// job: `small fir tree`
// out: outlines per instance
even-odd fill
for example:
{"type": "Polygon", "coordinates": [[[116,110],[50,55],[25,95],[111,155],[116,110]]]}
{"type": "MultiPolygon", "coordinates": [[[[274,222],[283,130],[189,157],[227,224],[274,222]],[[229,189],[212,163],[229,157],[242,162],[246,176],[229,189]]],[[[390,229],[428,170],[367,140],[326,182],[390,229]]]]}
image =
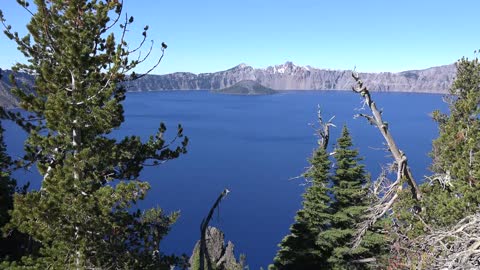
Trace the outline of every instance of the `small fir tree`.
{"type": "MultiPolygon", "coordinates": [[[[120,25],[122,35],[118,41],[110,30],[121,18],[122,3],[118,1],[84,0],[34,0],[35,8],[30,10],[26,1],[16,1],[32,14],[27,36],[21,37],[6,24],[2,13],[0,19],[5,27],[5,34],[16,43],[21,53],[27,57],[29,64],[19,64],[13,69],[24,71],[35,76],[35,95],[16,86],[13,90],[20,100],[20,105],[29,114],[32,125],[25,146],[25,162],[35,162],[43,178],[40,190],[14,195],[14,205],[8,229],[16,229],[29,235],[41,244],[40,255],[24,257],[22,261],[11,265],[26,268],[43,269],[156,269],[175,262],[174,258],[164,256],[159,249],[160,242],[178,215],[165,215],[159,207],[143,211],[133,209],[137,201],[144,199],[150,185],[138,178],[143,166],[176,158],[186,151],[187,138],[175,149],[171,150],[163,137],[166,127],[161,124],[156,135],[151,136],[146,143],[136,136],[130,136],[118,141],[107,135],[124,121],[122,102],[125,97],[125,89],[120,83],[126,79],[126,74],[143,60],[128,60],[131,53],[124,38],[127,28],[133,21],[133,17],[125,17],[125,21],[120,25]]],[[[184,137],[180,125],[176,137],[184,137]]],[[[145,27],[142,44],[147,36],[145,27]]]]}

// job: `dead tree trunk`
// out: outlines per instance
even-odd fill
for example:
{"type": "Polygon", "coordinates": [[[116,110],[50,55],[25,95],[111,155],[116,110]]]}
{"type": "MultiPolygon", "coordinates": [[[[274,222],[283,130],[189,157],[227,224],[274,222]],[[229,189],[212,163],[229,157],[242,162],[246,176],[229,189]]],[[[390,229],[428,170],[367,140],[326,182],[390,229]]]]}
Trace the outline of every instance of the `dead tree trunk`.
{"type": "Polygon", "coordinates": [[[317,134],[319,138],[318,144],[324,149],[327,150],[328,145],[330,136],[330,128],[331,126],[335,127],[335,126],[332,122],[332,121],[335,117],[336,116],[331,117],[327,122],[324,122],[323,117],[322,117],[320,108],[318,108],[317,114],[319,126],[317,130],[317,134]]]}
{"type": "Polygon", "coordinates": [[[353,91],[360,94],[364,99],[365,104],[369,107],[372,113],[371,115],[365,114],[361,114],[357,115],[365,118],[373,125],[377,127],[387,143],[389,152],[391,153],[394,159],[394,164],[397,173],[395,181],[386,189],[377,203],[369,209],[366,221],[361,224],[359,231],[353,245],[355,247],[359,245],[364,234],[375,222],[389,211],[403,189],[403,184],[406,182],[410,188],[413,198],[419,202],[422,198],[422,194],[411,172],[407,162],[407,157],[397,146],[389,130],[387,123],[383,121],[381,113],[377,108],[375,103],[372,99],[370,93],[367,88],[360,79],[358,73],[352,71],[352,76],[356,82],[356,86],[352,87],[353,91]]]}
{"type": "Polygon", "coordinates": [[[200,226],[201,234],[200,240],[199,259],[199,270],[205,270],[205,260],[207,260],[207,269],[209,270],[213,269],[209,254],[208,253],[206,242],[206,230],[215,210],[219,205],[221,201],[230,191],[226,188],[219,196],[211,208],[206,218],[203,219],[200,226]]]}

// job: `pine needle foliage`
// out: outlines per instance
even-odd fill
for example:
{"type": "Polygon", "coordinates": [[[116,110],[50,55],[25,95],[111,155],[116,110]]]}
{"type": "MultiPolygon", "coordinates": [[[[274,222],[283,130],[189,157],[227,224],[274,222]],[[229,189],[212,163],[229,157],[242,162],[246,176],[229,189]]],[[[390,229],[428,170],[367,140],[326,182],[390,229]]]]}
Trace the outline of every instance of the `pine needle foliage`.
{"type": "Polygon", "coordinates": [[[363,263],[358,263],[358,260],[376,257],[386,253],[386,237],[381,233],[374,230],[368,231],[359,247],[352,249],[351,245],[354,238],[357,226],[363,220],[365,211],[370,205],[372,201],[368,187],[369,182],[363,165],[359,164],[358,150],[352,149],[353,144],[348,130],[345,126],[339,139],[334,153],[335,161],[335,173],[331,176],[329,156],[323,147],[319,147],[310,160],[311,166],[304,176],[308,180],[310,185],[303,196],[303,208],[297,212],[294,223],[290,229],[290,234],[285,237],[279,245],[280,248],[270,269],[370,269],[375,266],[363,263]]]}
{"type": "MultiPolygon", "coordinates": [[[[138,49],[129,49],[125,37],[129,25],[134,21],[133,17],[127,17],[123,20],[121,1],[81,0],[35,0],[33,9],[27,1],[18,0],[19,5],[32,15],[27,28],[28,34],[23,38],[7,24],[4,16],[0,13],[0,20],[5,28],[5,34],[17,44],[19,50],[29,61],[25,64],[17,64],[13,70],[26,72],[35,76],[34,94],[17,85],[12,91],[19,97],[21,107],[30,115],[27,121],[31,124],[25,146],[24,164],[35,164],[43,178],[40,190],[15,195],[11,220],[7,227],[29,235],[41,244],[40,255],[27,257],[11,265],[30,269],[158,269],[177,262],[175,257],[164,256],[159,249],[160,242],[178,216],[178,212],[167,216],[159,207],[143,211],[135,210],[136,203],[144,198],[151,185],[140,179],[140,173],[145,165],[153,165],[176,158],[186,152],[187,138],[183,136],[183,129],[179,125],[175,138],[184,138],[175,149],[164,139],[165,125],[160,124],[157,133],[144,142],[137,136],[130,136],[118,141],[107,135],[120,126],[124,119],[122,102],[125,98],[125,89],[120,82],[136,76],[126,76],[143,60],[131,57],[138,49]],[[120,37],[115,36],[112,29],[120,26],[120,37]]],[[[145,27],[142,37],[144,43],[148,27],[145,27]]]]}
{"type": "Polygon", "coordinates": [[[346,126],[344,126],[340,138],[338,138],[334,152],[335,164],[334,168],[335,172],[332,178],[332,188],[331,186],[333,201],[331,207],[332,216],[329,229],[320,233],[317,239],[317,244],[328,246],[331,251],[331,256],[327,259],[330,269],[371,269],[371,265],[364,263],[358,263],[358,260],[369,258],[375,258],[380,261],[381,255],[386,253],[386,239],[384,235],[378,231],[378,227],[369,230],[363,238],[361,244],[356,248],[352,248],[351,246],[357,230],[357,225],[362,222],[367,208],[371,206],[372,200],[369,189],[369,178],[364,169],[364,165],[360,164],[361,159],[357,150],[352,148],[353,144],[350,134],[346,126]]]}
{"type": "Polygon", "coordinates": [[[329,269],[326,260],[330,254],[328,248],[317,245],[316,240],[319,233],[327,228],[330,224],[331,216],[329,205],[331,199],[328,194],[329,172],[331,164],[328,158],[328,154],[324,148],[320,146],[313,154],[312,158],[309,161],[311,165],[304,175],[309,184],[303,196],[303,207],[297,212],[294,223],[290,229],[290,234],[285,237],[279,245],[279,250],[270,269],[329,269]]]}
{"type": "Polygon", "coordinates": [[[427,195],[424,200],[426,219],[431,221],[432,226],[444,226],[453,224],[464,217],[477,211],[480,203],[480,65],[478,57],[473,59],[462,58],[456,63],[457,69],[456,78],[446,99],[449,105],[450,114],[444,114],[436,110],[432,115],[439,125],[439,137],[433,141],[433,150],[431,154],[433,159],[432,171],[436,174],[431,177],[432,181],[423,187],[427,195]]]}

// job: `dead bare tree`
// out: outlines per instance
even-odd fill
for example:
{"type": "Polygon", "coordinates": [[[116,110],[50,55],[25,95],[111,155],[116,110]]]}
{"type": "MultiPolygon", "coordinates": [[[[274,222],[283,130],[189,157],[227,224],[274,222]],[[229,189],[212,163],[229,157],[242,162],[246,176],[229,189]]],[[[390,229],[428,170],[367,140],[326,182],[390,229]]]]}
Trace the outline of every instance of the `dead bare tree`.
{"type": "Polygon", "coordinates": [[[200,239],[199,260],[199,270],[204,270],[205,268],[205,260],[207,260],[207,269],[209,270],[213,269],[212,262],[210,261],[210,257],[208,253],[206,241],[206,232],[210,221],[216,208],[220,206],[219,205],[221,201],[230,191],[226,188],[219,196],[211,208],[206,218],[203,219],[200,226],[201,235],[200,239]]]}
{"type": "Polygon", "coordinates": [[[336,116],[331,117],[327,122],[324,121],[322,116],[320,106],[319,106],[317,111],[317,115],[319,127],[316,130],[317,135],[319,138],[318,143],[322,148],[326,150],[329,141],[330,135],[330,128],[331,126],[336,127],[332,122],[332,121],[335,117],[336,116]]]}
{"type": "Polygon", "coordinates": [[[353,91],[360,94],[364,99],[364,104],[370,108],[372,114],[358,114],[357,116],[365,118],[373,125],[377,127],[384,138],[388,147],[388,151],[391,153],[394,159],[392,167],[396,172],[396,180],[387,186],[383,185],[382,191],[378,193],[378,200],[367,211],[366,220],[359,225],[357,236],[354,240],[353,247],[358,247],[366,231],[379,219],[391,210],[393,205],[398,198],[399,194],[403,189],[406,182],[410,188],[413,198],[419,202],[422,198],[422,194],[411,172],[407,162],[407,157],[398,147],[395,142],[386,122],[382,118],[382,113],[378,110],[376,105],[371,96],[369,91],[360,78],[357,72],[353,71],[352,76],[356,82],[356,86],[352,87],[353,91]]]}
{"type": "MultiPolygon", "coordinates": [[[[318,128],[317,125],[313,123],[309,123],[309,125],[313,127],[315,130],[315,135],[317,135],[318,139],[317,143],[321,147],[326,150],[328,146],[330,135],[330,127],[337,127],[332,122],[335,117],[336,116],[332,116],[326,123],[323,119],[323,118],[320,107],[318,104],[317,116],[318,124],[318,128]]],[[[302,173],[301,175],[294,177],[290,178],[290,180],[299,179],[301,178],[304,179],[304,175],[302,173]]],[[[305,168],[307,172],[308,171],[310,170],[312,166],[310,166],[305,168]]],[[[333,152],[328,155],[332,155],[335,153],[333,152]]]]}

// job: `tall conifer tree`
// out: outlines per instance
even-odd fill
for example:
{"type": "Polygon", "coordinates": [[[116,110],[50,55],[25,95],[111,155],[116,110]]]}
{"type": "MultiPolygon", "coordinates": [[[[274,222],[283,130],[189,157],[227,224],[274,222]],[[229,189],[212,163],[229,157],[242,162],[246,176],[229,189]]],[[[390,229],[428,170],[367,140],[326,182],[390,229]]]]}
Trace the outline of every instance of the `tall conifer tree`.
{"type": "MultiPolygon", "coordinates": [[[[43,178],[40,190],[15,195],[13,212],[9,228],[15,228],[31,236],[41,244],[40,256],[24,257],[19,266],[39,269],[149,269],[172,263],[159,251],[159,243],[178,215],[165,215],[160,208],[138,211],[132,209],[137,201],[143,199],[150,187],[148,183],[139,179],[140,172],[145,165],[173,159],[186,152],[186,138],[173,151],[163,138],[166,127],[161,123],[157,135],[151,136],[146,143],[136,136],[130,136],[118,141],[107,136],[113,129],[118,128],[124,120],[122,102],[125,97],[125,88],[119,83],[127,78],[126,74],[143,60],[129,60],[130,51],[124,38],[127,28],[133,21],[133,17],[123,19],[121,1],[83,0],[34,0],[35,8],[29,10],[27,1],[17,0],[19,4],[32,14],[27,36],[21,37],[6,24],[2,13],[0,19],[6,28],[5,34],[16,43],[28,60],[28,64],[19,64],[14,68],[35,75],[35,95],[16,87],[14,91],[20,100],[21,107],[26,110],[34,124],[25,143],[25,162],[35,162],[43,178]],[[118,40],[110,30],[120,20],[121,36],[118,40]]],[[[180,125],[176,137],[184,137],[180,125]]],[[[141,45],[146,37],[146,26],[141,45]]]]}
{"type": "Polygon", "coordinates": [[[331,205],[332,216],[330,226],[328,229],[320,233],[317,239],[317,245],[324,246],[330,250],[330,256],[327,260],[330,269],[368,269],[369,265],[357,262],[358,260],[376,257],[384,253],[385,242],[383,234],[368,231],[364,237],[360,246],[356,248],[351,247],[356,232],[357,226],[363,219],[366,210],[370,205],[371,201],[368,188],[368,177],[365,172],[363,164],[359,164],[358,150],[352,149],[353,144],[348,129],[344,125],[341,136],[338,140],[334,153],[335,161],[335,173],[332,178],[332,193],[334,200],[331,205]]]}
{"type": "Polygon", "coordinates": [[[355,234],[357,226],[363,219],[365,211],[371,202],[368,187],[368,178],[364,170],[364,166],[359,163],[358,150],[351,149],[353,145],[346,125],[342,131],[342,135],[338,140],[334,155],[336,160],[335,173],[332,178],[329,174],[330,166],[328,155],[323,147],[319,147],[310,161],[312,165],[305,175],[311,182],[304,195],[303,208],[297,212],[294,223],[290,229],[291,233],[283,239],[279,246],[280,248],[270,269],[368,269],[374,266],[361,262],[362,259],[378,259],[388,251],[385,250],[386,244],[384,235],[373,230],[368,231],[364,237],[360,246],[355,248],[351,247],[355,234]]]}
{"type": "Polygon", "coordinates": [[[433,168],[435,172],[442,173],[449,172],[451,176],[471,184],[480,178],[480,113],[480,64],[478,58],[471,60],[463,58],[456,63],[457,69],[456,79],[449,91],[450,93],[448,99],[450,115],[443,114],[438,111],[434,112],[434,119],[438,122],[440,134],[433,144],[434,148],[433,155],[434,161],[433,168]]]}
{"type": "Polygon", "coordinates": [[[439,137],[433,141],[433,149],[432,153],[433,161],[432,170],[438,174],[433,177],[439,180],[422,186],[426,195],[424,200],[425,210],[423,214],[435,226],[443,226],[452,224],[464,217],[477,211],[480,203],[480,65],[478,57],[472,60],[463,57],[456,63],[457,69],[456,78],[451,88],[448,98],[450,114],[443,114],[436,110],[433,115],[439,126],[439,137]]]}
{"type": "Polygon", "coordinates": [[[290,234],[285,237],[279,245],[280,249],[274,259],[274,264],[270,269],[329,269],[325,259],[329,257],[328,250],[321,246],[317,245],[316,240],[318,234],[329,226],[331,216],[329,208],[330,200],[328,193],[329,174],[330,164],[327,153],[323,146],[320,146],[314,153],[310,161],[311,166],[308,171],[304,174],[310,185],[306,190],[303,196],[303,208],[298,211],[295,217],[295,222],[290,229],[290,234]]]}

